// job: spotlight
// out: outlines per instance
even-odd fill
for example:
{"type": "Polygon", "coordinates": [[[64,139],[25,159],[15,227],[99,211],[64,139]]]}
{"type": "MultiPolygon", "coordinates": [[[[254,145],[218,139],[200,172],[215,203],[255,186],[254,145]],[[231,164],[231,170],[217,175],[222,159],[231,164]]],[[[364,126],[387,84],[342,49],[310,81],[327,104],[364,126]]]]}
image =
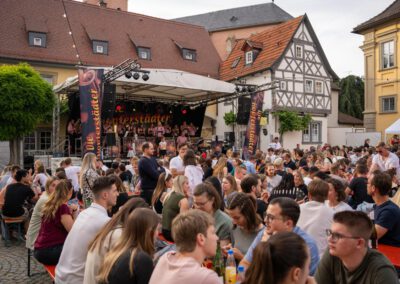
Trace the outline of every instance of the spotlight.
{"type": "Polygon", "coordinates": [[[138,80],[140,77],[139,73],[135,72],[133,75],[133,78],[136,80],[138,80]]]}
{"type": "Polygon", "coordinates": [[[128,72],[125,73],[125,77],[128,79],[130,79],[132,77],[132,73],[128,71],[128,72]]]}
{"type": "Polygon", "coordinates": [[[242,89],[242,92],[248,92],[248,89],[245,85],[242,89]]]}
{"type": "Polygon", "coordinates": [[[188,110],[184,109],[181,111],[183,115],[186,115],[187,111],[188,110]]]}
{"type": "Polygon", "coordinates": [[[142,75],[142,79],[145,81],[149,80],[149,77],[146,73],[142,75]]]}
{"type": "Polygon", "coordinates": [[[248,89],[249,92],[254,92],[255,90],[256,89],[252,86],[248,87],[248,89]]]}
{"type": "Polygon", "coordinates": [[[238,86],[236,86],[235,89],[236,92],[240,92],[240,87],[238,86]]]}

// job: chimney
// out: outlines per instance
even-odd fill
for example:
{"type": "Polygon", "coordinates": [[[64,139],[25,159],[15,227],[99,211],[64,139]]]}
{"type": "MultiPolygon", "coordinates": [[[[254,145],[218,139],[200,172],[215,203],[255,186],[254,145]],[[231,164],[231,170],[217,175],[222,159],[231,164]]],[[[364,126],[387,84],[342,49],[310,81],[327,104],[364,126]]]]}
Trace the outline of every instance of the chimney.
{"type": "Polygon", "coordinates": [[[84,3],[90,4],[103,7],[106,7],[118,10],[127,11],[128,7],[128,0],[83,0],[84,3]]]}

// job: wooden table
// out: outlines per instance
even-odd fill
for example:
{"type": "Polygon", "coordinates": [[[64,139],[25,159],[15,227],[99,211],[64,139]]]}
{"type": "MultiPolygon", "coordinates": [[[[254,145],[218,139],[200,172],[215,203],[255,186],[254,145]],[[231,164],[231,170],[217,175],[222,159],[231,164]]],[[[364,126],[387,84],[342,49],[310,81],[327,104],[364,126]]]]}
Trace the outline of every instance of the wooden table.
{"type": "Polygon", "coordinates": [[[400,269],[400,247],[395,247],[387,245],[379,244],[378,243],[377,250],[386,256],[396,268],[400,269]]]}

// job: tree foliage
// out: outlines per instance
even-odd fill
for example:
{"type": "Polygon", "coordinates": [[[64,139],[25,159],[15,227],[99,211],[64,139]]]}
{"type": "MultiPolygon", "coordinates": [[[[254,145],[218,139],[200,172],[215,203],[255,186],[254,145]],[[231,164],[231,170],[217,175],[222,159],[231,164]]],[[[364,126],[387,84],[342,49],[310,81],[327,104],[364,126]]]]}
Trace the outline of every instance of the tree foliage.
{"type": "Polygon", "coordinates": [[[279,111],[275,113],[275,116],[278,117],[280,123],[279,132],[281,137],[285,132],[298,131],[302,131],[308,128],[308,126],[312,118],[310,114],[307,114],[301,117],[298,113],[290,111],[279,111]]]}
{"type": "Polygon", "coordinates": [[[361,77],[350,75],[340,80],[340,90],[341,88],[339,99],[339,111],[357,118],[361,119],[363,118],[364,104],[364,83],[361,77]]]}
{"type": "Polygon", "coordinates": [[[21,64],[17,65],[6,65],[0,66],[0,140],[11,140],[20,137],[33,131],[39,123],[44,122],[49,113],[51,113],[55,103],[55,99],[53,94],[51,85],[44,81],[36,71],[27,64],[21,64]]]}
{"type": "Polygon", "coordinates": [[[225,113],[223,119],[224,117],[225,124],[228,126],[232,125],[237,122],[236,121],[237,118],[233,111],[232,111],[225,113]]]}

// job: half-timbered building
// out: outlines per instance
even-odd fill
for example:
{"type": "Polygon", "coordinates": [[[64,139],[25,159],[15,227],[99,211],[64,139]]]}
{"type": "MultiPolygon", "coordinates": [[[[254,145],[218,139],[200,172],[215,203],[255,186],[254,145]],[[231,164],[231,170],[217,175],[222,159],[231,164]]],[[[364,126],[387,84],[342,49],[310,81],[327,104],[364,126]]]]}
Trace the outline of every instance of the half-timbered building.
{"type": "MultiPolygon", "coordinates": [[[[328,127],[334,123],[330,117],[337,117],[337,107],[333,108],[332,105],[337,105],[338,93],[333,81],[339,79],[330,66],[322,48],[308,18],[304,15],[287,21],[273,28],[244,39],[238,40],[230,55],[222,64],[220,71],[220,76],[223,80],[254,85],[259,85],[271,84],[264,87],[264,110],[267,114],[267,124],[262,127],[260,142],[261,149],[265,150],[274,137],[278,135],[280,125],[274,114],[278,111],[285,110],[293,111],[301,115],[309,114],[313,117],[308,127],[305,131],[287,132],[282,138],[285,148],[295,148],[298,143],[301,147],[326,143],[328,139],[328,127]]],[[[249,107],[246,105],[249,99],[240,98],[234,102],[225,102],[218,105],[218,114],[223,117],[225,113],[232,110],[237,113],[239,124],[236,128],[236,134],[239,138],[239,146],[243,141],[243,133],[246,127],[249,107]]],[[[227,133],[233,129],[225,125],[223,119],[218,119],[217,128],[217,135],[229,137],[227,133]]]]}

